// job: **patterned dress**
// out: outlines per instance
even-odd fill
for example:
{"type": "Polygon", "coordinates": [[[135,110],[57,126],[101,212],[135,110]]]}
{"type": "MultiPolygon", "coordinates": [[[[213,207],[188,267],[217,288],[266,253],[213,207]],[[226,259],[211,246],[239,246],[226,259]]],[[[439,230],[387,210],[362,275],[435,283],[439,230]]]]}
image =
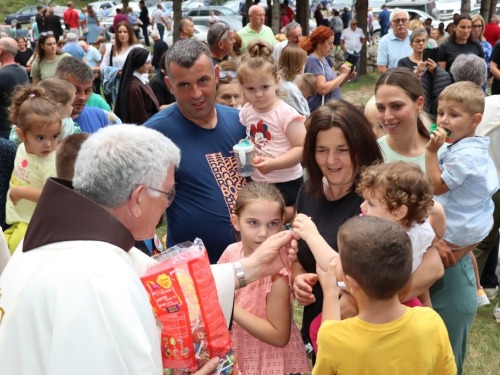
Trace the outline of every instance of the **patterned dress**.
{"type": "MultiPolygon", "coordinates": [[[[254,337],[233,320],[231,334],[235,354],[243,374],[248,375],[276,375],[303,374],[311,372],[304,346],[299,330],[292,318],[291,323],[291,330],[289,343],[283,348],[276,347],[265,343],[254,337]]],[[[266,298],[272,287],[272,277],[265,277],[236,291],[235,300],[243,309],[261,318],[267,319],[267,313],[266,298]]],[[[228,263],[241,259],[242,249],[242,242],[229,245],[222,255],[218,263],[228,263]]],[[[288,277],[291,285],[291,271],[287,268],[283,268],[279,274],[288,277]]],[[[293,293],[290,286],[290,306],[293,299],[293,293]]]]}

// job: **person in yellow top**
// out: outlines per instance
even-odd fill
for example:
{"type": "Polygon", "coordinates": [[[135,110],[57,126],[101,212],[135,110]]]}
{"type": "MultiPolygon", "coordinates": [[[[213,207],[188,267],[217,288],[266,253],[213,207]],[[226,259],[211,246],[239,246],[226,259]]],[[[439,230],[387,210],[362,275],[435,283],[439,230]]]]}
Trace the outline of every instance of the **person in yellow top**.
{"type": "Polygon", "coordinates": [[[412,247],[409,237],[401,227],[387,220],[368,216],[351,218],[338,231],[338,242],[340,261],[334,257],[326,273],[317,266],[317,274],[324,292],[323,315],[323,322],[318,334],[318,349],[316,365],[313,370],[313,375],[343,374],[372,375],[382,374],[427,375],[455,375],[457,371],[453,353],[444,323],[438,314],[430,308],[424,307],[407,308],[399,302],[398,293],[405,285],[410,277],[412,265],[412,247]],[[337,283],[336,273],[342,276],[347,290],[356,298],[359,308],[359,316],[340,321],[339,290],[337,283]]]}
{"type": "Polygon", "coordinates": [[[66,108],[59,108],[57,104],[48,98],[45,90],[38,86],[27,86],[17,91],[13,103],[9,109],[11,122],[17,124],[16,131],[19,138],[22,142],[19,146],[16,155],[7,198],[6,209],[6,223],[12,225],[4,233],[11,255],[23,239],[47,178],[56,176],[55,161],[55,151],[61,131],[61,111],[71,112],[71,100],[66,108]]]}
{"type": "Polygon", "coordinates": [[[243,49],[245,49],[249,42],[255,39],[259,39],[265,41],[269,43],[274,47],[276,43],[272,29],[264,24],[265,20],[265,12],[264,8],[258,5],[254,5],[250,7],[249,12],[250,23],[248,23],[245,27],[241,29],[238,33],[242,40],[243,44],[243,49]]]}

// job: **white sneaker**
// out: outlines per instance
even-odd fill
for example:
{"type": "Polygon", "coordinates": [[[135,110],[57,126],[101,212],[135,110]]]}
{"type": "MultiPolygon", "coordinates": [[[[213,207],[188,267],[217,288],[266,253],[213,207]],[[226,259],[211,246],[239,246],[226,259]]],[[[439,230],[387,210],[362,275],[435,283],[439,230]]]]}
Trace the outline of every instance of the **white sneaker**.
{"type": "Polygon", "coordinates": [[[484,288],[484,292],[485,292],[487,296],[490,301],[494,300],[498,295],[499,293],[499,287],[497,286],[494,288],[484,288]]]}
{"type": "Polygon", "coordinates": [[[493,312],[495,317],[498,320],[496,321],[500,321],[500,308],[498,302],[495,307],[493,312]]]}
{"type": "Polygon", "coordinates": [[[483,289],[478,289],[477,292],[477,307],[485,306],[490,304],[490,302],[486,294],[483,289]]]}

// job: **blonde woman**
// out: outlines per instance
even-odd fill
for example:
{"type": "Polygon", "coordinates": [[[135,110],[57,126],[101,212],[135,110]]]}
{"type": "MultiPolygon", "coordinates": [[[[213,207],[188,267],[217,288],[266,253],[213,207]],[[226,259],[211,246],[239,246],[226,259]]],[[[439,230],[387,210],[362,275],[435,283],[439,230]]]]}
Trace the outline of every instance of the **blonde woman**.
{"type": "Polygon", "coordinates": [[[303,72],[305,64],[307,59],[307,55],[305,51],[297,45],[291,44],[287,44],[282,51],[279,57],[278,66],[280,77],[279,90],[282,94],[281,99],[294,108],[302,115],[307,118],[310,114],[309,107],[306,99],[303,95],[295,82],[296,77],[303,72]]]}
{"type": "MultiPolygon", "coordinates": [[[[487,65],[488,79],[491,77],[490,69],[490,65],[492,53],[493,49],[490,43],[486,40],[484,36],[485,24],[484,18],[479,14],[477,14],[471,17],[472,23],[472,29],[471,33],[473,41],[479,43],[483,49],[484,53],[485,61],[487,65]]],[[[486,81],[483,86],[483,90],[486,94],[486,81]]]]}

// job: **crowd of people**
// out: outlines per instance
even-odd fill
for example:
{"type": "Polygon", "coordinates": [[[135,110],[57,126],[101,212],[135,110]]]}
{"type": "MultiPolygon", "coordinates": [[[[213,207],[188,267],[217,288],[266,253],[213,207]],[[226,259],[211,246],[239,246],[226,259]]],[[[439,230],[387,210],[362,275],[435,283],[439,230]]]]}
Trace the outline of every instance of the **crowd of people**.
{"type": "MultiPolygon", "coordinates": [[[[484,88],[491,73],[494,87],[500,82],[496,41],[500,38],[500,17],[494,16],[488,25],[480,16],[456,15],[449,33],[413,22],[405,10],[383,11],[378,18],[389,23],[378,48],[379,77],[369,103],[350,103],[342,98],[342,86],[357,77],[362,46],[370,40],[347,8],[327,22],[318,4],[317,27],[307,38],[286,2],[280,6],[283,41],[276,40],[264,8],[256,4],[243,12],[248,22],[238,33],[213,15],[205,44],[193,38],[194,22],[184,17],[178,26],[182,38],[169,47],[162,38],[172,25],[160,4],[150,16],[142,0],[140,18],[128,10],[117,12],[114,43],[108,43],[92,6],[81,19],[70,3],[63,20],[66,31],[47,28],[53,11],[40,9],[33,53],[29,34],[0,38],[0,235],[0,368],[10,374],[68,373],[159,374],[173,370],[163,368],[161,346],[153,311],[140,278],[158,253],[177,244],[201,238],[206,247],[221,304],[233,312],[227,318],[236,359],[245,375],[367,373],[462,374],[468,337],[477,308],[498,296],[499,179],[500,161],[495,145],[499,127],[497,95],[485,96],[484,88]],[[253,148],[251,177],[238,175],[238,161],[232,148],[243,140],[253,148]],[[293,323],[292,301],[304,307],[301,330],[293,323]],[[167,234],[164,244],[155,233],[165,211],[167,234]],[[336,67],[329,55],[340,46],[346,62],[336,67]],[[312,367],[305,348],[312,345],[312,367]]],[[[195,374],[213,374],[220,361],[215,357],[195,374]]]]}

